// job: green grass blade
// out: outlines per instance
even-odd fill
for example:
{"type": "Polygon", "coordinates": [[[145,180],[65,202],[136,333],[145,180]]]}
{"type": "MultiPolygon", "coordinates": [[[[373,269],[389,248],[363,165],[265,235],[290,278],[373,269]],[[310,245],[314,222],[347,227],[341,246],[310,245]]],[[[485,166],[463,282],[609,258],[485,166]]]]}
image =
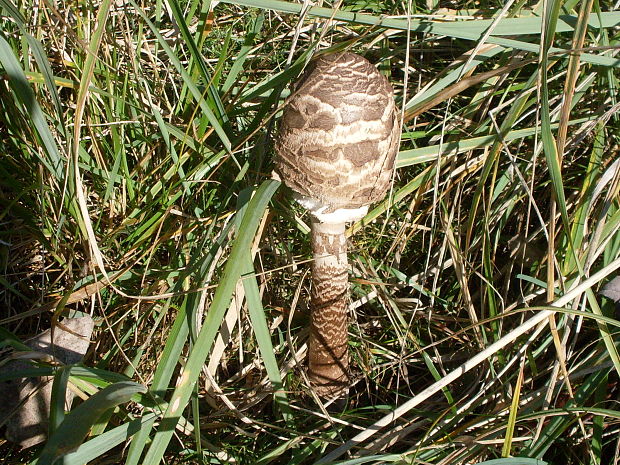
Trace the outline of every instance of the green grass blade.
{"type": "MultiPolygon", "coordinates": [[[[250,320],[266,371],[274,391],[274,399],[287,423],[293,420],[292,414],[284,388],[280,370],[277,362],[263,305],[251,255],[245,256],[241,274],[250,320]]],[[[250,201],[251,189],[246,189],[239,194],[238,208],[239,214],[234,220],[238,231],[240,229],[241,221],[250,201]]]]}
{"type": "Polygon", "coordinates": [[[514,433],[520,401],[523,379],[523,365],[522,363],[518,376],[517,381],[512,393],[513,397],[511,404],[507,423],[505,439],[502,449],[502,457],[509,458],[511,452],[514,433]]]}
{"type": "Polygon", "coordinates": [[[105,411],[118,405],[127,402],[136,394],[144,393],[148,390],[142,385],[132,382],[119,382],[105,388],[91,397],[68,414],[58,428],[55,434],[49,438],[38,459],[37,465],[51,465],[60,457],[78,448],[94,423],[105,411]]]}
{"type": "Polygon", "coordinates": [[[199,89],[183,66],[179,59],[157,28],[149,19],[145,12],[133,0],[129,0],[133,7],[146,23],[157,38],[158,42],[169,58],[171,63],[182,77],[184,82],[193,96],[200,108],[204,113],[223,144],[225,149],[229,152],[231,151],[231,143],[228,136],[210,107],[209,108],[208,102],[204,99],[203,94],[199,89]]]}
{"type": "Polygon", "coordinates": [[[560,1],[554,0],[547,6],[546,17],[547,17],[544,44],[543,44],[540,68],[541,72],[541,121],[542,125],[541,130],[543,149],[549,170],[553,189],[562,217],[565,226],[568,231],[569,223],[563,184],[560,155],[558,154],[555,140],[551,130],[551,122],[548,83],[548,59],[549,53],[555,32],[555,27],[560,9],[560,1]]]}
{"type": "MultiPolygon", "coordinates": [[[[467,152],[471,150],[486,148],[500,142],[510,142],[532,136],[540,132],[540,128],[531,127],[529,128],[508,131],[503,137],[494,134],[450,141],[440,145],[433,145],[402,151],[397,155],[396,168],[402,168],[418,164],[435,161],[439,155],[443,158],[467,152]]],[[[569,125],[579,125],[595,118],[591,118],[582,118],[571,121],[569,125]]],[[[558,123],[552,123],[551,128],[555,130],[558,126],[558,123]]]]}
{"type": "Polygon", "coordinates": [[[158,416],[153,413],[145,415],[138,419],[127,422],[112,429],[80,445],[75,451],[68,454],[63,457],[62,465],[82,465],[100,457],[106,452],[121,444],[149,425],[153,423],[158,416]]]}
{"type": "Polygon", "coordinates": [[[57,369],[57,372],[54,377],[50,402],[49,430],[48,437],[52,437],[54,432],[64,419],[65,415],[65,402],[67,385],[71,371],[71,366],[64,366],[57,369]]]}
{"type": "MultiPolygon", "coordinates": [[[[19,28],[22,35],[26,39],[39,68],[44,81],[50,93],[56,112],[58,119],[63,115],[62,106],[54,80],[53,72],[46,55],[40,42],[38,41],[27,32],[26,20],[16,7],[9,0],[0,0],[0,10],[5,10],[19,28]]],[[[64,126],[58,125],[56,129],[62,134],[64,134],[64,126]]]]}
{"type": "Polygon", "coordinates": [[[222,86],[222,92],[228,92],[237,82],[239,75],[240,74],[257,37],[262,29],[264,21],[264,15],[261,14],[252,22],[250,31],[246,35],[244,43],[239,52],[222,86]]]}
{"type": "Polygon", "coordinates": [[[217,120],[218,124],[225,124],[228,120],[228,116],[220,99],[217,89],[214,88],[209,70],[205,61],[202,55],[199,51],[189,30],[183,13],[177,1],[175,0],[167,0],[178,27],[185,42],[189,49],[192,59],[197,65],[204,84],[207,88],[208,102],[209,107],[213,113],[217,120]]]}
{"type": "Polygon", "coordinates": [[[265,312],[261,301],[260,292],[252,264],[248,257],[246,258],[242,273],[242,277],[252,329],[255,335],[266,371],[272,385],[274,392],[274,399],[284,417],[285,421],[290,422],[293,418],[283,384],[271,339],[271,335],[267,324],[265,312]]]}
{"type": "MultiPolygon", "coordinates": [[[[178,361],[190,333],[190,316],[199,304],[199,296],[195,292],[184,298],[169,334],[150,387],[150,391],[163,398],[177,367],[178,361]]],[[[197,276],[196,282],[199,288],[207,285],[207,270],[223,246],[228,236],[231,224],[223,229],[205,257],[201,258],[205,243],[197,245],[189,261],[197,265],[190,270],[197,276]]],[[[129,449],[126,465],[135,465],[139,464],[145,446],[148,441],[153,423],[152,421],[144,425],[134,438],[129,449]]],[[[176,292],[181,292],[189,274],[184,274],[172,290],[176,292]]]]}
{"type": "Polygon", "coordinates": [[[225,312],[229,305],[243,266],[243,255],[248,253],[262,215],[271,197],[280,184],[272,179],[263,183],[256,192],[249,205],[240,228],[239,234],[234,242],[230,256],[226,264],[223,274],[201,330],[185,365],[181,379],[170,400],[169,406],[164,414],[159,430],[156,434],[143,462],[146,465],[156,465],[160,462],[174,432],[175,425],[188,402],[203,365],[218,331],[225,312]]]}
{"type": "MultiPolygon", "coordinates": [[[[321,7],[312,7],[307,10],[308,17],[314,17],[359,24],[384,27],[388,29],[409,30],[413,32],[422,32],[475,41],[481,39],[485,30],[490,26],[487,21],[475,20],[469,27],[463,28],[463,22],[452,24],[442,22],[422,21],[413,19],[407,20],[373,16],[367,14],[350,12],[321,7]]],[[[300,14],[304,5],[277,0],[226,0],[227,3],[294,14],[300,14]]],[[[530,34],[538,34],[541,29],[541,19],[534,17],[513,19],[506,31],[510,35],[516,35],[525,30],[530,34]]],[[[538,44],[492,35],[486,39],[487,43],[499,45],[504,47],[536,53],[541,52],[538,44]]],[[[583,61],[610,67],[620,67],[620,60],[600,55],[584,53],[581,57],[583,61]]],[[[604,24],[611,28],[620,23],[620,12],[612,12],[607,15],[604,24]]],[[[568,51],[557,48],[550,48],[549,53],[568,53],[568,51]]],[[[573,30],[572,26],[565,23],[567,30],[573,30]]],[[[499,24],[502,24],[510,19],[505,19],[499,24]]],[[[593,15],[592,22],[597,21],[593,15]]]]}
{"type": "Polygon", "coordinates": [[[36,132],[47,154],[47,158],[39,157],[40,161],[48,170],[58,184],[61,184],[64,176],[64,161],[62,157],[47,123],[46,118],[40,106],[23,70],[15,56],[11,47],[3,34],[0,30],[0,63],[4,69],[8,77],[16,99],[21,103],[24,112],[32,122],[36,132]]]}
{"type": "MultiPolygon", "coordinates": [[[[185,345],[186,340],[189,333],[189,322],[187,316],[187,297],[183,303],[176,317],[165,346],[152,383],[150,388],[152,392],[159,396],[163,397],[177,365],[179,356],[185,345]]],[[[145,446],[148,441],[150,433],[154,423],[154,418],[151,421],[145,422],[143,426],[133,439],[129,449],[127,458],[126,465],[138,464],[145,446]]]]}

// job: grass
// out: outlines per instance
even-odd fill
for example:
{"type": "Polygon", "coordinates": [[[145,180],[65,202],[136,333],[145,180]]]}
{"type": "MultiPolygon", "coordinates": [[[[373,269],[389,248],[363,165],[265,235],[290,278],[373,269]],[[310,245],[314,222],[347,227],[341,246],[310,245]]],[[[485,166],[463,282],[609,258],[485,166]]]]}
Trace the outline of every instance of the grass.
{"type": "Polygon", "coordinates": [[[335,2],[315,7],[275,0],[134,2],[38,3],[0,0],[0,316],[4,353],[65,315],[91,314],[98,324],[84,364],[62,368],[36,362],[27,374],[54,375],[57,389],[73,389],[85,400],[58,422],[45,446],[24,452],[9,443],[0,443],[2,463],[59,463],[70,464],[247,463],[558,464],[614,464],[620,462],[618,379],[620,371],[616,306],[598,292],[620,269],[620,168],[618,100],[620,9],[608,2],[583,1],[507,2],[335,2]],[[304,375],[310,257],[307,216],[271,177],[271,142],[288,88],[316,50],[353,50],[369,58],[392,81],[403,120],[400,152],[390,195],[350,228],[351,296],[350,346],[355,378],[346,412],[329,414],[311,394],[304,375]]]}

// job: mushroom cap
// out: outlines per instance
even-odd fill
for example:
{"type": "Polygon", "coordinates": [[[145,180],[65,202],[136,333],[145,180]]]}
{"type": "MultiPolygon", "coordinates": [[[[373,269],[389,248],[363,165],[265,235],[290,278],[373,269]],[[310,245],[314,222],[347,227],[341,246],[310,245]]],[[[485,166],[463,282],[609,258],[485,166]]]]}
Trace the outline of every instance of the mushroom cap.
{"type": "Polygon", "coordinates": [[[294,191],[298,200],[315,215],[329,215],[341,210],[357,212],[348,221],[364,215],[368,205],[383,198],[388,189],[399,142],[400,131],[392,87],[386,78],[366,58],[347,52],[322,55],[310,62],[305,72],[293,87],[291,95],[286,102],[275,143],[276,169],[284,183],[294,191]]]}

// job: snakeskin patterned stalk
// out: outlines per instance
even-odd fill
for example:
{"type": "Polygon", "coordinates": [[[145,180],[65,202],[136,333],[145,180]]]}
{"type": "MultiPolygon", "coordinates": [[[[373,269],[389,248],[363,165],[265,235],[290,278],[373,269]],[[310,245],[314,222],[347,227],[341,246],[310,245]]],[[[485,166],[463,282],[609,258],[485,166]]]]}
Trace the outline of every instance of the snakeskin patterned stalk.
{"type": "Polygon", "coordinates": [[[311,303],[311,323],[308,347],[309,363],[308,375],[311,383],[319,396],[326,398],[345,397],[348,391],[349,380],[348,373],[348,339],[347,335],[348,321],[347,307],[348,291],[348,268],[345,229],[345,224],[328,224],[312,221],[312,247],[313,253],[311,303]]]}

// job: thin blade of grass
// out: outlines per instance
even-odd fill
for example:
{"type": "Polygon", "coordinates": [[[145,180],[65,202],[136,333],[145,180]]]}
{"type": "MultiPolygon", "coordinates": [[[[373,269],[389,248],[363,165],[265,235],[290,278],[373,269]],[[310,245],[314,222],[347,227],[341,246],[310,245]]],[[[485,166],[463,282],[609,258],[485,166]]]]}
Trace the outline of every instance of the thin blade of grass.
{"type": "Polygon", "coordinates": [[[251,50],[253,49],[255,41],[263,26],[264,20],[264,15],[260,14],[252,23],[251,28],[245,37],[244,43],[232,65],[230,70],[221,88],[222,92],[227,92],[237,83],[239,75],[243,69],[245,63],[251,50]]]}
{"type": "Polygon", "coordinates": [[[524,364],[521,363],[516,383],[512,393],[513,397],[510,408],[506,429],[506,433],[502,449],[502,457],[506,458],[510,456],[516,423],[520,403],[520,399],[523,380],[523,372],[524,364]]]}
{"type": "Polygon", "coordinates": [[[55,431],[65,418],[65,403],[67,385],[71,371],[71,367],[63,366],[58,369],[53,382],[50,403],[50,411],[49,420],[48,437],[52,437],[55,431]]]}
{"type": "Polygon", "coordinates": [[[91,397],[68,414],[58,428],[55,434],[48,439],[37,461],[37,465],[51,465],[60,457],[77,449],[87,435],[94,422],[106,411],[122,403],[128,402],[135,394],[144,393],[148,390],[142,385],[132,382],[119,382],[105,388],[91,397]]]}
{"type": "MultiPolygon", "coordinates": [[[[201,299],[195,292],[184,298],[169,334],[151,384],[150,391],[161,397],[164,397],[177,366],[179,358],[184,348],[190,332],[190,314],[195,313],[201,299]]],[[[190,273],[194,274],[199,287],[205,286],[209,267],[226,241],[231,227],[230,222],[220,233],[214,244],[204,258],[200,258],[204,244],[200,244],[194,249],[194,254],[190,259],[190,263],[196,263],[195,269],[190,269],[187,275],[183,276],[174,287],[174,292],[180,292],[185,284],[190,273]]],[[[138,465],[147,442],[154,422],[154,420],[145,424],[132,440],[126,461],[126,465],[138,465]]]]}
{"type": "Polygon", "coordinates": [[[264,309],[261,300],[260,292],[252,264],[247,258],[242,273],[242,277],[252,329],[255,335],[266,371],[272,386],[273,390],[274,399],[284,418],[287,423],[291,422],[293,418],[286,394],[272,343],[264,309]]]}
{"type": "MultiPolygon", "coordinates": [[[[443,22],[421,21],[413,19],[407,20],[373,16],[368,14],[338,10],[321,7],[311,7],[306,11],[307,16],[387,28],[428,33],[475,41],[479,40],[490,25],[487,21],[473,20],[468,28],[462,28],[462,23],[451,24],[443,22]]],[[[285,13],[300,14],[304,6],[300,4],[291,3],[278,0],[225,0],[225,2],[242,6],[273,10],[285,13]]],[[[535,34],[540,32],[541,19],[536,17],[512,18],[511,27],[507,28],[508,35],[517,35],[522,31],[527,30],[529,34],[535,34]]],[[[487,39],[487,43],[495,44],[508,48],[536,53],[540,52],[539,45],[513,39],[509,39],[492,35],[487,39]]],[[[582,60],[590,63],[613,67],[620,67],[620,60],[600,55],[583,53],[582,60]]],[[[620,22],[620,12],[610,12],[603,24],[612,29],[620,22]]],[[[555,53],[569,53],[569,51],[556,48],[552,48],[548,51],[555,53]]],[[[566,24],[566,30],[573,30],[572,26],[566,24]]],[[[599,21],[593,17],[591,21],[599,21]]]]}
{"type": "MultiPolygon", "coordinates": [[[[473,357],[456,369],[447,374],[442,380],[433,384],[358,434],[320,459],[317,463],[322,464],[335,460],[352,448],[360,444],[377,433],[384,427],[391,423],[452,382],[479,364],[485,361],[493,354],[505,347],[519,337],[549,318],[553,314],[553,310],[543,310],[527,320],[518,327],[514,329],[473,357]]],[[[587,290],[593,285],[604,279],[620,267],[620,257],[561,297],[552,304],[553,307],[562,307],[587,290]]]]}
{"type": "MultiPolygon", "coordinates": [[[[41,72],[44,81],[47,87],[53,102],[57,117],[60,119],[63,113],[60,98],[55,84],[52,70],[47,57],[40,42],[30,35],[27,31],[26,21],[22,14],[14,7],[12,3],[6,0],[0,0],[0,9],[5,10],[17,25],[23,37],[25,37],[41,72]]],[[[57,125],[56,129],[63,135],[65,133],[63,125],[57,125]]]]}
{"type": "MultiPolygon", "coordinates": [[[[273,346],[264,308],[262,304],[260,291],[254,269],[251,253],[244,258],[244,262],[241,272],[241,276],[251,324],[267,374],[273,389],[274,399],[285,421],[292,427],[293,416],[288,401],[273,346]]],[[[239,201],[241,205],[237,208],[240,214],[237,218],[237,229],[240,229],[241,221],[250,202],[251,189],[246,189],[239,195],[239,201]]]]}
{"type": "Polygon", "coordinates": [[[203,98],[203,94],[198,88],[188,73],[183,66],[180,60],[169,45],[158,29],[150,20],[144,11],[132,0],[130,0],[131,5],[142,18],[149,27],[157,39],[159,44],[166,53],[172,64],[183,79],[184,84],[187,86],[200,108],[208,119],[223,145],[229,154],[231,150],[231,143],[228,136],[210,107],[207,101],[203,98]]]}
{"type": "MultiPolygon", "coordinates": [[[[451,156],[477,149],[481,149],[489,147],[498,142],[510,142],[532,136],[540,132],[540,128],[532,127],[528,128],[509,131],[501,137],[495,134],[470,138],[465,138],[453,141],[449,141],[439,145],[433,145],[402,151],[397,155],[396,168],[401,168],[427,162],[431,162],[437,159],[439,152],[443,158],[451,156]]],[[[595,118],[582,118],[570,121],[569,125],[578,125],[595,118]]],[[[558,123],[551,124],[551,129],[557,129],[558,123]]]]}
{"type": "Polygon", "coordinates": [[[0,63],[5,70],[16,98],[23,106],[24,112],[32,123],[37,134],[47,154],[47,157],[41,157],[37,150],[35,154],[50,173],[58,185],[62,185],[64,174],[64,167],[65,163],[47,123],[45,115],[38,103],[36,97],[20,64],[13,52],[3,33],[0,30],[0,63]]]}
{"type": "Polygon", "coordinates": [[[83,443],[74,451],[69,453],[63,457],[63,465],[82,465],[91,461],[101,456],[106,452],[121,444],[152,423],[156,420],[157,415],[153,413],[149,413],[139,418],[115,427],[98,436],[83,443]]]}
{"type": "Polygon", "coordinates": [[[185,42],[189,49],[192,59],[197,65],[204,84],[207,88],[207,94],[208,96],[207,103],[217,121],[218,125],[225,124],[228,120],[228,116],[217,90],[213,85],[213,81],[206,63],[202,55],[199,51],[186,23],[184,15],[177,1],[175,0],[167,0],[177,25],[185,42]]]}
{"type": "Polygon", "coordinates": [[[203,365],[218,331],[225,312],[228,307],[237,282],[241,274],[243,263],[243,255],[248,253],[262,215],[269,201],[279,186],[278,182],[269,179],[261,185],[250,202],[239,231],[239,235],[234,242],[231,253],[228,259],[221,279],[201,330],[185,365],[181,378],[172,396],[168,407],[162,418],[159,430],[156,434],[143,462],[146,465],[156,465],[160,462],[174,432],[174,428],[181,414],[188,402],[203,365]]]}

